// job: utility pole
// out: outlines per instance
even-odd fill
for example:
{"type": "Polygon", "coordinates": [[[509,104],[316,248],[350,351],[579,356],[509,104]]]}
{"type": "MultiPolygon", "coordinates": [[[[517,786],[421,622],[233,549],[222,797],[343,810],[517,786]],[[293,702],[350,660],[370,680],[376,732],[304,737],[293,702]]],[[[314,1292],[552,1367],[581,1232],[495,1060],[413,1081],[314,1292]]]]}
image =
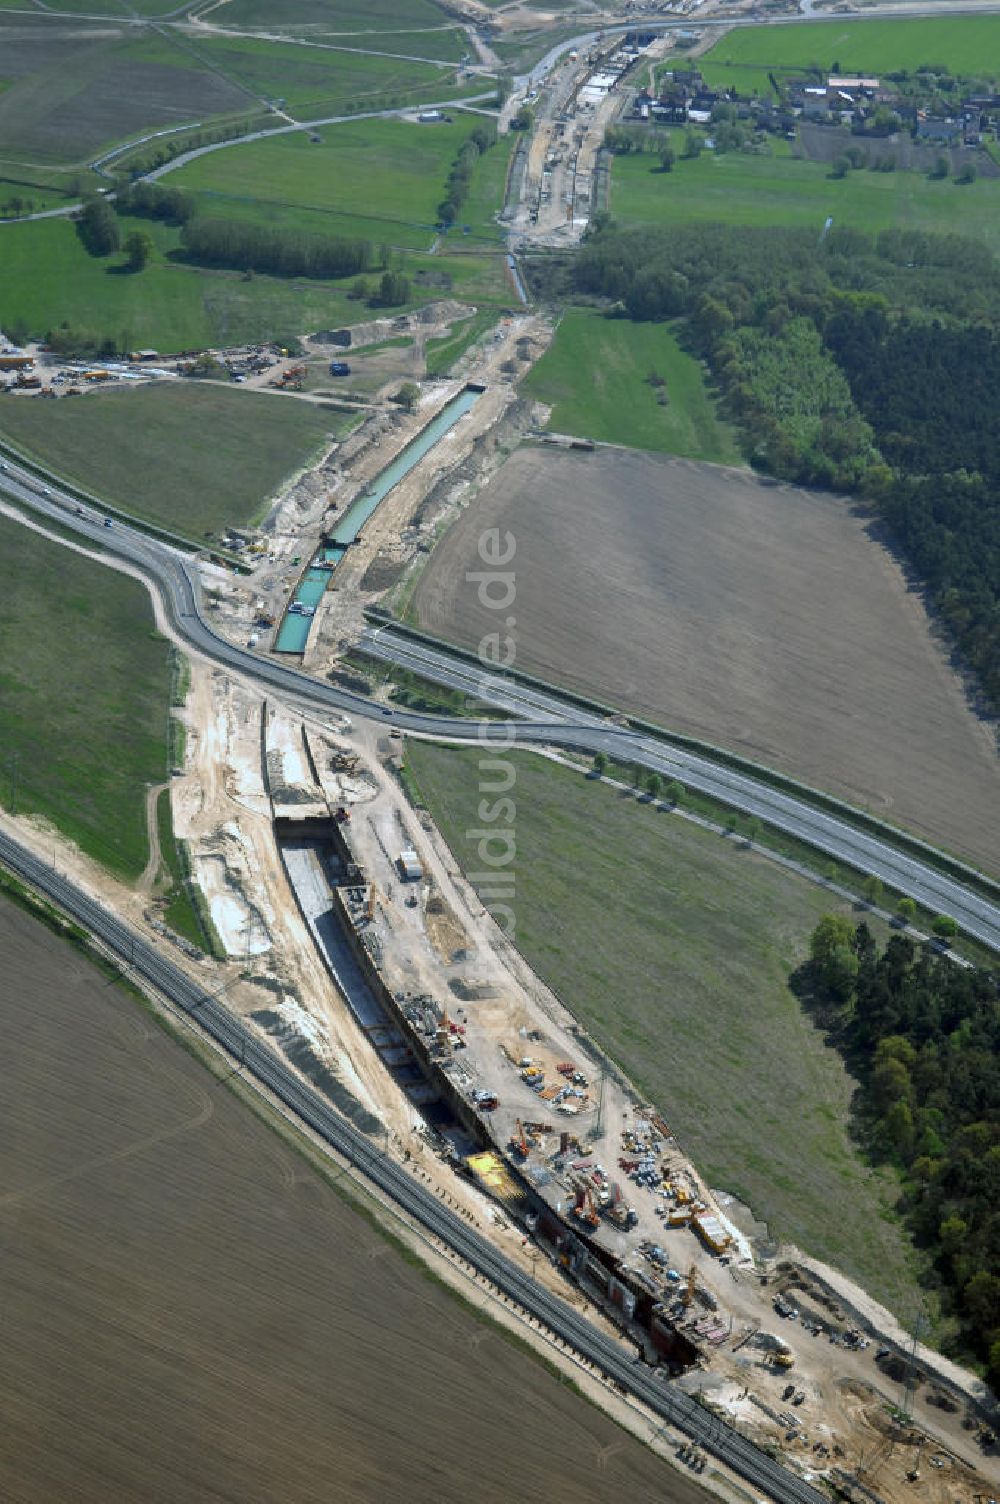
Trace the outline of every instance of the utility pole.
{"type": "Polygon", "coordinates": [[[912,1337],[908,1357],[905,1361],[902,1381],[899,1407],[901,1424],[907,1424],[911,1420],[910,1405],[912,1396],[911,1380],[915,1367],[915,1354],[919,1338],[926,1326],[926,1320],[922,1314],[918,1314],[913,1322],[912,1337]]]}
{"type": "Polygon", "coordinates": [[[245,928],[246,943],[245,950],[244,978],[249,978],[251,974],[251,962],[252,946],[255,923],[255,911],[250,907],[245,928]]]}
{"type": "Polygon", "coordinates": [[[603,1129],[603,1119],[605,1080],[606,1073],[603,1064],[600,1070],[597,1086],[597,1111],[595,1120],[590,1130],[590,1136],[592,1140],[600,1139],[603,1129]]]}

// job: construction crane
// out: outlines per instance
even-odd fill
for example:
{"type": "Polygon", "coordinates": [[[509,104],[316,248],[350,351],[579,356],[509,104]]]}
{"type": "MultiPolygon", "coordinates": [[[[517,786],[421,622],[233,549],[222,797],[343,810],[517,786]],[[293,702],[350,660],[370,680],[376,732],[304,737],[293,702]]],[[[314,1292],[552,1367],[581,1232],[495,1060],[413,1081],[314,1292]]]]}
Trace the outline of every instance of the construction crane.
{"type": "Polygon", "coordinates": [[[857,1478],[863,1482],[873,1482],[880,1472],[884,1464],[891,1456],[895,1447],[895,1438],[888,1436],[881,1436],[871,1450],[866,1454],[862,1454],[857,1471],[857,1478]]]}
{"type": "Polygon", "coordinates": [[[696,1288],[696,1268],[693,1263],[689,1270],[683,1299],[685,1308],[689,1308],[693,1301],[696,1288]]]}
{"type": "Polygon", "coordinates": [[[523,1159],[527,1159],[529,1152],[529,1146],[527,1137],[521,1120],[517,1118],[515,1131],[510,1140],[510,1147],[523,1159]]]}
{"type": "Polygon", "coordinates": [[[912,1468],[907,1474],[908,1481],[915,1482],[920,1478],[920,1464],[922,1457],[923,1451],[927,1438],[924,1433],[920,1433],[919,1440],[917,1445],[916,1454],[912,1468]]]}

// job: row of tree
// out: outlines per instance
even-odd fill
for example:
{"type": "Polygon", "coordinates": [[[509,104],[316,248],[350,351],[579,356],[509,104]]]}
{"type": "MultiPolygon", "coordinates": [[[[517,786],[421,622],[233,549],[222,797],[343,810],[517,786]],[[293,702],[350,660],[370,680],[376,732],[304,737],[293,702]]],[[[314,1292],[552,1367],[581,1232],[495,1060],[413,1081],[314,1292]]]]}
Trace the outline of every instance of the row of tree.
{"type": "Polygon", "coordinates": [[[274,275],[337,278],[369,272],[376,267],[374,246],[367,240],[311,235],[289,228],[280,228],[242,220],[197,217],[184,224],[181,239],[188,258],[203,265],[269,273],[274,275]]]}
{"type": "Polygon", "coordinates": [[[902,1209],[918,1243],[928,1251],[933,1284],[945,1309],[960,1324],[959,1356],[972,1352],[984,1366],[993,1389],[1000,1394],[1000,974],[962,967],[901,935],[893,936],[880,952],[866,924],[855,926],[844,917],[826,916],[812,935],[810,963],[795,980],[819,1005],[830,1034],[860,1077],[857,1123],[871,1155],[897,1164],[904,1178],[902,1209]]]}
{"type": "Polygon", "coordinates": [[[438,207],[438,217],[441,224],[448,226],[455,222],[467,197],[473,174],[478,160],[497,140],[494,126],[480,125],[475,128],[460,148],[451,166],[447,180],[445,196],[438,207]]]}

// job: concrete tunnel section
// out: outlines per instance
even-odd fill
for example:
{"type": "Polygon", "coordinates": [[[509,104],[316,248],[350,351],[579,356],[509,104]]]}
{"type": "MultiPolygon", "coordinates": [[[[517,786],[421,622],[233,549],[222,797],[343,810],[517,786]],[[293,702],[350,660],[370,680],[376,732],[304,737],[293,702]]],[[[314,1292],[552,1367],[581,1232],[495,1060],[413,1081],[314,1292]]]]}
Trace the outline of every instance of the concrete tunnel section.
{"type": "MultiPolygon", "coordinates": [[[[426,1126],[429,1137],[455,1172],[469,1178],[544,1250],[550,1260],[623,1330],[649,1362],[662,1363],[675,1374],[699,1359],[697,1342],[679,1329],[659,1299],[654,1286],[640,1272],[622,1267],[613,1252],[568,1222],[498,1143],[487,1120],[463,1091],[461,1081],[446,1070],[439,1037],[448,1024],[447,1009],[429,996],[394,992],[382,972],[379,942],[372,923],[376,895],[349,846],[349,811],[341,809],[326,816],[276,816],[274,827],[282,862],[299,907],[325,967],[361,1029],[426,1126]]],[[[378,1134],[377,1122],[365,1130],[378,1134]]]]}
{"type": "Polygon", "coordinates": [[[338,830],[336,818],[296,820],[285,817],[275,820],[275,831],[284,867],[300,910],[328,973],[382,1062],[424,1119],[446,1137],[460,1127],[441,1099],[439,1089],[414,1052],[397,1015],[397,1007],[388,1005],[384,987],[379,987],[361,956],[367,955],[357,927],[368,912],[369,891],[338,830]]]}

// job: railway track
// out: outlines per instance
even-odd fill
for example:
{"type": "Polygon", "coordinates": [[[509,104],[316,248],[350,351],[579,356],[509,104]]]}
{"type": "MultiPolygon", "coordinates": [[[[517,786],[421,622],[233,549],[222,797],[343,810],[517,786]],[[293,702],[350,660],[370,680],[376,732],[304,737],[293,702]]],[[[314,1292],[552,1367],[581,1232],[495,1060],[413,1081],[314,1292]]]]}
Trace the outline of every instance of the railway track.
{"type": "Polygon", "coordinates": [[[339,1115],[333,1107],[307,1085],[238,1018],[130,928],[21,843],[0,832],[0,859],[17,877],[42,894],[201,1027],[303,1123],[310,1128],[398,1206],[552,1334],[560,1338],[610,1380],[752,1485],[782,1504],[829,1504],[826,1495],[795,1475],[647,1366],[641,1364],[561,1299],[537,1284],[483,1237],[445,1207],[411,1175],[339,1115]]]}

